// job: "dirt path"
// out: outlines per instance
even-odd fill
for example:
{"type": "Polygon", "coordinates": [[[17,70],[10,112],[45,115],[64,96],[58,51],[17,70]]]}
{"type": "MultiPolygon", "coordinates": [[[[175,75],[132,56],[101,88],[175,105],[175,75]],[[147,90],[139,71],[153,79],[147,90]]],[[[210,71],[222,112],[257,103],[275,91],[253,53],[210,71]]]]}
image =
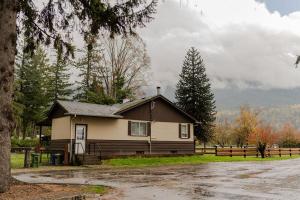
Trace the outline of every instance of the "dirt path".
{"type": "MultiPolygon", "coordinates": [[[[99,194],[92,191],[88,190],[90,186],[80,185],[70,185],[66,184],[62,185],[58,184],[33,184],[16,181],[14,178],[11,183],[11,187],[8,191],[4,193],[0,193],[0,200],[42,200],[40,199],[47,200],[59,199],[62,200],[68,200],[77,197],[78,200],[79,197],[84,195],[86,200],[91,199],[98,199],[102,198],[102,194],[99,194]]],[[[114,192],[112,189],[108,188],[102,193],[114,192]]]]}
{"type": "Polygon", "coordinates": [[[299,199],[300,193],[300,159],[293,160],[261,162],[212,163],[193,166],[187,166],[165,167],[137,169],[113,170],[90,170],[62,172],[57,171],[15,175],[16,178],[22,181],[33,183],[61,183],[105,185],[117,188],[118,190],[104,199],[127,200],[145,200],[168,199],[176,200],[195,199],[270,199],[299,199]]]}

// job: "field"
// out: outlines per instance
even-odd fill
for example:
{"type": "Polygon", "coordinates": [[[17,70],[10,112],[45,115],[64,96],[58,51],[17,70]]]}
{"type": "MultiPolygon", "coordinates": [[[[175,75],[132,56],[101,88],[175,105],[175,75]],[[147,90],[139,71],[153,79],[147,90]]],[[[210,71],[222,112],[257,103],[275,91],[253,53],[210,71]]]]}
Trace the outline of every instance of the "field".
{"type": "MultiPolygon", "coordinates": [[[[12,169],[23,168],[24,164],[24,154],[18,153],[12,153],[11,156],[11,167],[12,169]]],[[[41,164],[44,165],[48,163],[48,159],[46,154],[43,154],[42,162],[43,161],[41,164]]]]}

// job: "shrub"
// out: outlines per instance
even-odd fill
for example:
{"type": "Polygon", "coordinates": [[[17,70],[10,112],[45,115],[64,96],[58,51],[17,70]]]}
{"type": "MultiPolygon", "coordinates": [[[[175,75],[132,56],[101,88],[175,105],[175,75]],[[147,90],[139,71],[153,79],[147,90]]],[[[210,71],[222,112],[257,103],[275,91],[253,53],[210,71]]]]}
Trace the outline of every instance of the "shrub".
{"type": "Polygon", "coordinates": [[[12,137],[11,140],[11,146],[14,147],[34,147],[38,145],[39,143],[39,139],[37,138],[24,139],[20,139],[12,137]]]}

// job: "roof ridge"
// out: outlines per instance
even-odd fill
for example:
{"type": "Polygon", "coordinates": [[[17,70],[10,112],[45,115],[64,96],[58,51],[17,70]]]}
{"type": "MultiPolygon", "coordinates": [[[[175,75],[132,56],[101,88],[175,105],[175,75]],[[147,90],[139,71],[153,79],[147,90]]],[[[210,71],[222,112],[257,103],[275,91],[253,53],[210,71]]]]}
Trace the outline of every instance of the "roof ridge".
{"type": "Polygon", "coordinates": [[[68,100],[56,100],[59,102],[76,103],[80,104],[93,105],[102,106],[106,106],[110,107],[115,105],[117,104],[110,104],[112,105],[104,104],[93,103],[85,102],[76,101],[68,100]]]}

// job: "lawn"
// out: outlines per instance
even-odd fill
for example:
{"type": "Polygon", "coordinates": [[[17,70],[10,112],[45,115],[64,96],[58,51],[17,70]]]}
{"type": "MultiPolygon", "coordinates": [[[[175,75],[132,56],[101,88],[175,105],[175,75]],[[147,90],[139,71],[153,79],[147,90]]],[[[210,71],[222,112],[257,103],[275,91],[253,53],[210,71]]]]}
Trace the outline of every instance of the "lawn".
{"type": "MultiPolygon", "coordinates": [[[[11,167],[12,169],[23,168],[24,164],[24,153],[12,153],[11,156],[11,167]]],[[[48,163],[47,155],[45,154],[43,154],[42,163],[42,165],[44,165],[48,163]]]]}
{"type": "Polygon", "coordinates": [[[193,156],[189,156],[167,157],[135,157],[121,158],[106,160],[102,163],[105,165],[120,167],[135,167],[158,166],[170,165],[193,164],[200,164],[212,162],[226,162],[249,161],[264,161],[283,160],[296,158],[300,158],[300,156],[281,156],[283,157],[275,156],[271,157],[262,159],[263,158],[249,157],[245,158],[242,156],[236,156],[232,157],[226,156],[204,155],[194,155],[193,156]]]}
{"type": "Polygon", "coordinates": [[[90,186],[86,186],[84,190],[84,191],[88,193],[99,194],[103,195],[103,194],[107,193],[108,189],[109,188],[101,185],[88,185],[90,186]]]}
{"type": "MultiPolygon", "coordinates": [[[[291,157],[287,155],[282,157],[276,156],[271,157],[262,159],[263,158],[257,158],[253,156],[245,158],[242,156],[236,156],[232,157],[226,156],[204,155],[194,155],[192,156],[188,156],[166,157],[137,157],[119,158],[107,160],[103,160],[103,166],[122,167],[136,167],[159,166],[171,165],[194,164],[200,164],[212,162],[227,162],[250,161],[263,161],[284,160],[296,158],[300,158],[300,156],[294,155],[291,157]]],[[[13,153],[11,156],[11,165],[12,169],[16,169],[23,168],[24,162],[24,154],[17,154],[13,153]]],[[[42,165],[47,165],[48,163],[47,155],[43,154],[43,161],[42,165]]]]}

